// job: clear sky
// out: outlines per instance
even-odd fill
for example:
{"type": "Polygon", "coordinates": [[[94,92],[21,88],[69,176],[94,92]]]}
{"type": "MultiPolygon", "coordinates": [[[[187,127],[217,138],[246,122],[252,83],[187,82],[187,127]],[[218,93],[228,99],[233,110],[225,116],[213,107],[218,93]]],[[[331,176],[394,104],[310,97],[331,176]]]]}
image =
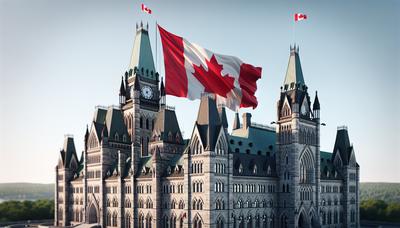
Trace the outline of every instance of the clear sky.
{"type": "MultiPolygon", "coordinates": [[[[361,181],[400,181],[400,16],[400,1],[376,1],[370,0],[348,1],[214,1],[169,1],[147,0],[143,2],[154,11],[150,16],[140,12],[140,1],[58,0],[0,0],[0,182],[54,182],[56,165],[64,134],[74,134],[77,151],[82,151],[85,128],[90,123],[96,105],[117,104],[121,76],[128,68],[135,31],[135,22],[149,21],[151,41],[155,53],[155,20],[168,30],[217,53],[239,56],[243,61],[263,67],[262,79],[258,83],[259,106],[256,110],[246,109],[252,113],[254,122],[267,124],[276,119],[276,103],[284,77],[289,56],[289,45],[295,42],[300,45],[300,54],[305,80],[313,97],[314,91],[318,89],[321,106],[321,118],[327,125],[321,131],[321,150],[332,151],[337,125],[348,125],[351,141],[354,145],[357,160],[361,167],[361,181]],[[307,13],[308,19],[297,24],[293,34],[293,16],[295,12],[307,13]]],[[[167,104],[176,106],[177,116],[185,137],[190,137],[199,103],[167,96],[167,104]]],[[[159,43],[159,59],[157,67],[163,76],[159,43]]],[[[233,112],[228,112],[229,119],[233,120],[233,112]]]]}

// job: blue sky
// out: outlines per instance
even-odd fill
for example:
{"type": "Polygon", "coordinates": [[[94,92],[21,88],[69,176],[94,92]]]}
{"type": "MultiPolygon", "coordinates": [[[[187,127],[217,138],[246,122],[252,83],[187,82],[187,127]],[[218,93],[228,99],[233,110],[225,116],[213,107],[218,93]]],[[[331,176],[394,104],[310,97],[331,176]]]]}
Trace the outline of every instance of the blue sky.
{"type": "MultiPolygon", "coordinates": [[[[150,16],[140,12],[140,1],[100,1],[0,0],[0,182],[54,182],[54,170],[63,141],[63,135],[69,133],[74,135],[78,152],[83,149],[83,136],[86,124],[90,124],[95,106],[117,104],[120,77],[128,68],[135,31],[135,24],[141,20],[149,22],[151,41],[155,53],[155,21],[170,31],[217,53],[237,56],[244,61],[263,68],[263,74],[258,86],[257,96],[260,104],[256,110],[246,109],[240,112],[250,111],[255,122],[267,124],[276,119],[276,103],[284,77],[289,56],[289,46],[295,42],[300,45],[300,54],[305,80],[313,97],[314,91],[318,90],[321,106],[321,118],[327,125],[321,131],[321,150],[332,151],[337,126],[347,124],[361,170],[361,181],[400,181],[400,89],[400,1],[394,1],[213,1],[142,1],[154,11],[150,16]],[[307,13],[308,20],[297,23],[293,34],[293,16],[295,12],[307,13]]],[[[184,136],[189,137],[197,114],[198,102],[168,96],[167,103],[176,106],[177,113],[184,136]]],[[[163,75],[162,57],[159,45],[157,70],[163,75]]],[[[233,112],[228,112],[229,119],[233,120],[233,112]]]]}

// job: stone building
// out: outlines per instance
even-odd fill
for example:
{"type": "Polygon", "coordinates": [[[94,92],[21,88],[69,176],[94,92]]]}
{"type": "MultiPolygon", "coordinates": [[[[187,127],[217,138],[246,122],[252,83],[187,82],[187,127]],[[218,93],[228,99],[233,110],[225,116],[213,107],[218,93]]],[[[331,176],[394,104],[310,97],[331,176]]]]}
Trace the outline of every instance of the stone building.
{"type": "Polygon", "coordinates": [[[297,47],[291,47],[288,67],[277,105],[277,117],[274,127],[253,123],[250,113],[244,113],[241,119],[236,112],[232,128],[228,126],[225,107],[217,106],[212,96],[204,95],[201,99],[197,119],[189,139],[183,139],[174,109],[166,105],[164,86],[155,68],[147,28],[140,24],[137,28],[129,70],[123,76],[119,93],[120,107],[96,107],[92,121],[86,131],[82,155],[78,157],[73,137],[66,135],[56,168],[55,226],[65,226],[87,223],[99,224],[103,227],[147,228],[206,227],[247,227],[359,227],[359,170],[353,146],[350,142],[347,127],[339,127],[332,152],[320,151],[320,104],[316,93],[312,102],[304,79],[297,47]]]}

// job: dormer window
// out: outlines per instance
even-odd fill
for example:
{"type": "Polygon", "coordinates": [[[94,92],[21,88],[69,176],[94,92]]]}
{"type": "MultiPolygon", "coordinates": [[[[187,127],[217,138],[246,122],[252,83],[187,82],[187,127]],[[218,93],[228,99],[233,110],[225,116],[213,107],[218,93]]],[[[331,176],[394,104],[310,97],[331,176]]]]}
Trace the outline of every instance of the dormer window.
{"type": "Polygon", "coordinates": [[[238,172],[240,173],[238,174],[241,174],[243,173],[243,167],[241,163],[239,166],[238,172]]]}
{"type": "Polygon", "coordinates": [[[257,165],[254,165],[253,170],[253,174],[257,174],[257,165]]]}
{"type": "Polygon", "coordinates": [[[124,133],[123,138],[123,142],[127,142],[127,137],[124,133]]]}
{"type": "Polygon", "coordinates": [[[119,136],[117,132],[114,137],[115,141],[119,141],[119,136]]]}

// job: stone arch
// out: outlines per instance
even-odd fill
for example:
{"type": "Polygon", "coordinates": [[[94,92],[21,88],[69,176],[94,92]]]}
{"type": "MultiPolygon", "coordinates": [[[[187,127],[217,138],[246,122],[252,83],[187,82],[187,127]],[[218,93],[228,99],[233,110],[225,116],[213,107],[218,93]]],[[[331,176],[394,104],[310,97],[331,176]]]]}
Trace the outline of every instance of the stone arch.
{"type": "Polygon", "coordinates": [[[305,148],[307,149],[304,149],[300,156],[300,182],[303,183],[312,183],[314,179],[314,173],[315,173],[314,169],[315,169],[314,157],[310,149],[309,148],[305,148]]]}
{"type": "Polygon", "coordinates": [[[280,228],[288,228],[289,226],[288,216],[284,213],[282,213],[280,217],[280,228]]]}
{"type": "Polygon", "coordinates": [[[316,212],[314,208],[312,207],[309,212],[309,219],[311,227],[318,227],[319,225],[319,219],[316,212]]]}
{"type": "Polygon", "coordinates": [[[96,203],[92,203],[89,205],[89,209],[86,216],[87,216],[87,220],[89,224],[94,223],[99,223],[99,211],[98,207],[96,203]]]}
{"type": "Polygon", "coordinates": [[[216,228],[224,228],[225,222],[225,220],[223,216],[221,215],[219,215],[216,221],[216,228]]]}
{"type": "Polygon", "coordinates": [[[297,221],[297,227],[300,228],[304,228],[309,227],[308,216],[303,207],[300,211],[297,221]]]}
{"type": "Polygon", "coordinates": [[[203,221],[200,215],[198,214],[197,213],[194,217],[193,222],[193,226],[191,227],[196,228],[202,228],[203,222],[203,221]]]}

